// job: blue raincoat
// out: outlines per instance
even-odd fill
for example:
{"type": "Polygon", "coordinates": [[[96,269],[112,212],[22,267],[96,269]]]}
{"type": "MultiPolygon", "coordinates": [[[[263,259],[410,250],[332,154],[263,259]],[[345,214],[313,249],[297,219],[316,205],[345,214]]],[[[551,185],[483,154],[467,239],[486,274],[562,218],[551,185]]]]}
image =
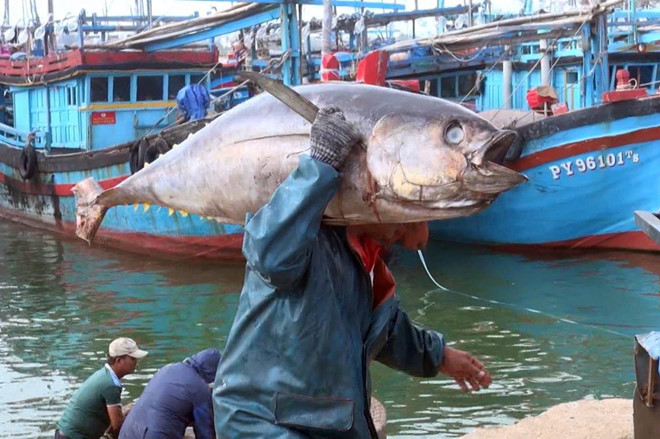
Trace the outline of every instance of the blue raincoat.
{"type": "Polygon", "coordinates": [[[197,120],[206,116],[207,110],[210,104],[210,96],[208,90],[204,86],[197,84],[191,84],[179,90],[176,97],[178,107],[186,121],[191,120],[197,120]]]}
{"type": "Polygon", "coordinates": [[[340,186],[340,175],[334,168],[307,156],[301,156],[299,166],[277,189],[268,203],[246,221],[243,253],[247,260],[246,276],[237,312],[216,377],[214,389],[215,426],[218,438],[310,438],[323,437],[362,438],[377,437],[369,411],[370,393],[369,363],[375,360],[414,376],[434,377],[441,362],[444,344],[443,335],[414,326],[406,313],[400,310],[396,296],[390,297],[373,310],[371,278],[348,243],[345,229],[321,225],[323,211],[340,186]]]}
{"type": "Polygon", "coordinates": [[[206,349],[181,362],[166,365],[155,374],[130,412],[121,428],[119,439],[182,439],[187,425],[193,424],[196,439],[214,439],[212,400],[209,385],[213,381],[221,355],[216,349],[206,349]]]}

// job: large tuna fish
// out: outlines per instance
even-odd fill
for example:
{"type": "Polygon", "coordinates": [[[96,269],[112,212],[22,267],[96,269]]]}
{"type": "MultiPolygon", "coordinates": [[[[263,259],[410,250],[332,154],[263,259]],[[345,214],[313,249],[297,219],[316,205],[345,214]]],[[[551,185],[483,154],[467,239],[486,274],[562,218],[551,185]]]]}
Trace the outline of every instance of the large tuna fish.
{"type": "MultiPolygon", "coordinates": [[[[484,209],[501,193],[525,181],[525,177],[498,164],[515,138],[516,133],[498,129],[474,113],[456,104],[444,100],[387,88],[348,83],[333,83],[296,87],[297,91],[319,107],[331,105],[340,107],[362,136],[363,148],[355,148],[344,169],[342,187],[324,212],[328,224],[375,223],[399,223],[452,218],[473,214],[484,209]]],[[[266,203],[275,189],[297,165],[299,155],[308,152],[310,124],[272,96],[264,93],[222,115],[168,153],[117,186],[104,192],[90,179],[80,182],[74,190],[78,198],[77,235],[89,242],[93,239],[107,208],[117,205],[144,203],[168,207],[235,224],[243,224],[247,212],[254,212],[266,203]]]]}

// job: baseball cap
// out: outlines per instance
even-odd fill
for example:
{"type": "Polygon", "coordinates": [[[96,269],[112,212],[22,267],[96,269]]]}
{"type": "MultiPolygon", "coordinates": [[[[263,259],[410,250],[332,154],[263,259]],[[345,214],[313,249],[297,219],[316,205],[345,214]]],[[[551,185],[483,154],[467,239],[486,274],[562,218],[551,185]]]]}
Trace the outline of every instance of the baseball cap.
{"type": "Polygon", "coordinates": [[[122,337],[114,340],[110,343],[108,351],[109,356],[113,357],[117,357],[125,355],[128,355],[134,358],[143,358],[149,352],[139,349],[135,341],[129,338],[122,337]]]}

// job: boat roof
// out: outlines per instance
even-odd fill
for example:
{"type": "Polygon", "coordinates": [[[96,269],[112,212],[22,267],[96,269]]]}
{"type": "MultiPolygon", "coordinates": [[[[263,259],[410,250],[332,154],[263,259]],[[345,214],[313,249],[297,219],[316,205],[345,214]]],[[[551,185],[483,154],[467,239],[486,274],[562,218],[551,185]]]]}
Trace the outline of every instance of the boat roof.
{"type": "Polygon", "coordinates": [[[217,63],[218,57],[217,48],[200,50],[186,49],[165,50],[154,52],[149,52],[130,50],[103,50],[76,49],[60,53],[55,53],[40,57],[33,57],[17,60],[13,60],[8,57],[0,57],[0,84],[19,86],[41,84],[67,79],[92,72],[107,71],[163,71],[193,69],[209,69],[217,63]]]}

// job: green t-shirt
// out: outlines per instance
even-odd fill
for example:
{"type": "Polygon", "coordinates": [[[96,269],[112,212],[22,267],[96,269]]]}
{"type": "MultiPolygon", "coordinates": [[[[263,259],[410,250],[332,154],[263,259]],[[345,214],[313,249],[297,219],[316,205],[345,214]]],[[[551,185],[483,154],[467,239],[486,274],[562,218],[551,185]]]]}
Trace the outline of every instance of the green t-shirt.
{"type": "Polygon", "coordinates": [[[104,366],[87,379],[72,397],[57,425],[58,429],[65,435],[73,439],[98,439],[110,425],[110,421],[106,406],[121,405],[121,395],[122,387],[115,384],[109,370],[104,366]]]}

